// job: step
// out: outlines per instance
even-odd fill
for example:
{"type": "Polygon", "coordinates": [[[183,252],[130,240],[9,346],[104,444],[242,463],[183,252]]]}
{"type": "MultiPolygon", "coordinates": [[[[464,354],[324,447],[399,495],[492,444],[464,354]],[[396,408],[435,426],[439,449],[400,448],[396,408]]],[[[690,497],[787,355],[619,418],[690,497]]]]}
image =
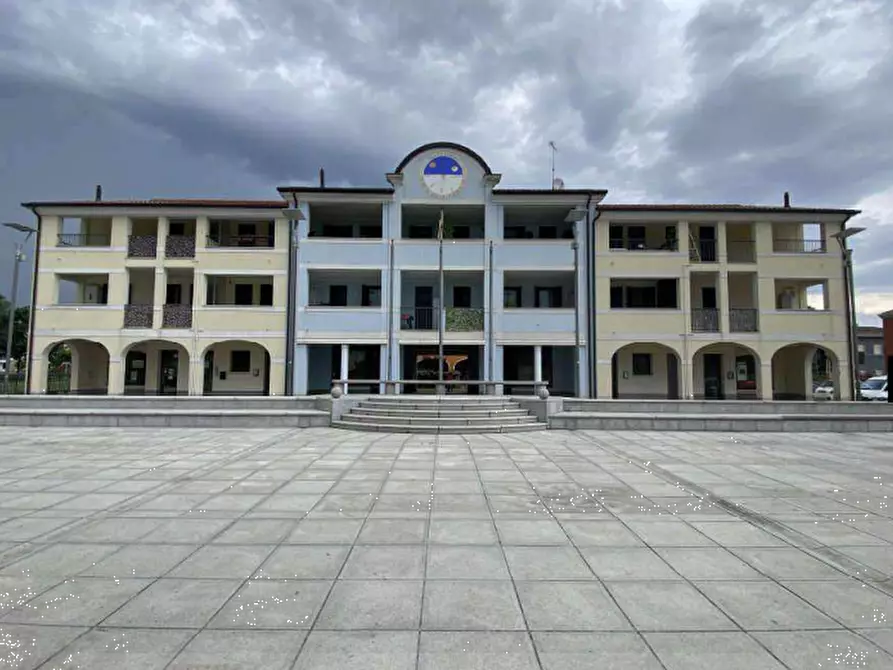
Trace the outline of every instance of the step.
{"type": "Polygon", "coordinates": [[[427,409],[387,408],[389,409],[368,407],[362,402],[359,406],[350,408],[349,412],[356,415],[369,416],[402,416],[425,417],[498,417],[526,416],[530,413],[526,410],[519,408],[483,409],[439,409],[435,408],[427,409]]]}
{"type": "Polygon", "coordinates": [[[397,424],[402,425],[435,426],[490,426],[523,424],[536,422],[536,418],[528,414],[510,417],[424,417],[402,416],[378,416],[358,415],[350,412],[343,416],[344,420],[377,424],[397,424]]]}
{"type": "Polygon", "coordinates": [[[448,409],[458,411],[480,409],[516,409],[520,408],[520,403],[502,401],[498,402],[474,402],[452,403],[420,403],[412,401],[406,401],[398,403],[386,402],[367,400],[362,400],[358,404],[364,407],[386,409],[448,409]]]}
{"type": "Polygon", "coordinates": [[[893,404],[889,403],[862,401],[857,402],[845,401],[807,401],[705,400],[672,400],[658,399],[654,400],[572,399],[568,398],[563,401],[564,410],[570,412],[602,413],[621,412],[656,414],[684,413],[723,414],[796,414],[825,415],[830,411],[836,414],[857,414],[893,416],[893,404]]]}
{"type": "Polygon", "coordinates": [[[838,414],[827,413],[821,416],[805,414],[770,414],[740,413],[734,414],[676,413],[648,414],[640,412],[561,412],[550,417],[549,426],[554,429],[583,430],[634,430],[744,432],[782,432],[786,431],[807,432],[880,432],[893,433],[893,416],[838,414]]]}
{"type": "Polygon", "coordinates": [[[373,424],[344,420],[332,422],[332,427],[356,431],[431,434],[475,434],[529,432],[547,430],[548,426],[542,423],[520,424],[506,424],[491,426],[422,426],[395,424],[373,424]]]}
{"type": "Polygon", "coordinates": [[[263,409],[257,410],[235,409],[173,409],[91,408],[65,409],[30,408],[1,408],[0,413],[0,426],[91,427],[189,427],[214,428],[320,427],[329,426],[331,421],[329,413],[317,410],[275,410],[263,409]]]}
{"type": "Polygon", "coordinates": [[[305,396],[297,397],[275,396],[159,396],[47,395],[43,396],[31,395],[27,396],[0,396],[0,408],[69,408],[73,409],[94,408],[175,409],[179,408],[224,409],[234,408],[253,409],[316,409],[319,400],[319,396],[305,396]]]}

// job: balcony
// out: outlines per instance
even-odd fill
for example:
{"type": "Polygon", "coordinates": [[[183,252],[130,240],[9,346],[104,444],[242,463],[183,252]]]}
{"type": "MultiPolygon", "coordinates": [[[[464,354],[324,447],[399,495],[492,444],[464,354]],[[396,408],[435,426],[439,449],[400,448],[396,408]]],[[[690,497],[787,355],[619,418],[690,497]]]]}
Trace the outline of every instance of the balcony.
{"type": "MultiPolygon", "coordinates": [[[[499,317],[497,329],[505,334],[522,333],[575,333],[575,327],[574,308],[505,308],[499,317]]],[[[585,323],[580,325],[585,327],[585,323]]]]}
{"type": "MultiPolygon", "coordinates": [[[[481,269],[485,266],[488,253],[488,248],[485,241],[481,239],[469,240],[443,240],[443,263],[445,267],[456,269],[481,269]]],[[[396,241],[394,249],[394,260],[396,268],[421,267],[428,267],[436,269],[439,263],[439,245],[437,240],[421,239],[402,239],[396,241]]]]}
{"type": "Polygon", "coordinates": [[[691,262],[700,263],[713,263],[718,261],[717,248],[717,242],[713,239],[696,239],[691,242],[689,253],[691,262]]]}
{"type": "Polygon", "coordinates": [[[207,248],[232,248],[249,249],[253,248],[266,249],[270,249],[274,247],[274,235],[270,234],[262,235],[237,235],[217,236],[207,236],[207,248]]]}
{"type": "Polygon", "coordinates": [[[110,246],[111,239],[110,234],[95,233],[91,234],[73,233],[68,233],[64,234],[59,234],[57,240],[58,247],[106,247],[110,246]]]}
{"type": "MultiPolygon", "coordinates": [[[[445,309],[444,322],[444,331],[449,332],[480,332],[484,330],[484,308],[461,308],[449,307],[445,309]]],[[[401,312],[401,330],[438,330],[438,309],[430,307],[411,307],[401,312]]]]}
{"type": "Polygon", "coordinates": [[[773,253],[803,254],[827,253],[827,246],[824,239],[808,239],[786,238],[773,238],[773,253]]]}
{"type": "Polygon", "coordinates": [[[190,235],[169,235],[165,241],[165,256],[168,258],[194,258],[195,254],[195,237],[190,235]]]}
{"type": "Polygon", "coordinates": [[[166,304],[163,308],[162,328],[181,329],[187,329],[192,327],[192,306],[179,304],[166,304]]]}
{"type": "Polygon", "coordinates": [[[303,337],[311,336],[315,333],[372,333],[383,336],[387,329],[386,313],[381,307],[309,306],[299,311],[298,320],[298,329],[303,337]]]}
{"type": "Polygon", "coordinates": [[[438,326],[435,314],[435,308],[431,307],[407,307],[401,313],[401,330],[436,330],[438,326]]]}
{"type": "Polygon", "coordinates": [[[616,251],[650,252],[655,251],[674,252],[678,250],[678,231],[676,225],[651,224],[615,224],[609,226],[609,250],[616,251]]]}
{"type": "Polygon", "coordinates": [[[124,306],[124,321],[123,328],[128,329],[148,329],[152,328],[154,311],[153,305],[149,304],[129,304],[124,306]]]}
{"type": "Polygon", "coordinates": [[[501,268],[551,268],[556,269],[573,268],[574,260],[573,241],[564,239],[554,240],[547,239],[534,241],[514,240],[506,240],[498,241],[494,247],[494,266],[501,268]]]}
{"type": "Polygon", "coordinates": [[[691,322],[692,332],[719,332],[720,328],[720,315],[718,309],[698,308],[691,309],[691,322]]]}
{"type": "Polygon", "coordinates": [[[733,308],[729,310],[729,328],[730,332],[738,333],[759,332],[758,321],[758,310],[751,308],[733,308]]]}
{"type": "Polygon", "coordinates": [[[132,235],[128,240],[128,257],[133,258],[145,258],[152,259],[156,257],[157,249],[157,236],[153,235],[132,235]]]}

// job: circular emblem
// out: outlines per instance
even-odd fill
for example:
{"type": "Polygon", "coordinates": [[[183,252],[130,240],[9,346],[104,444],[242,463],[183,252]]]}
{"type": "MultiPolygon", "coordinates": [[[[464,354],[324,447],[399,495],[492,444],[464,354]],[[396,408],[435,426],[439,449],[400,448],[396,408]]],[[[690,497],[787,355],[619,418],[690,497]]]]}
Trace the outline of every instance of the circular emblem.
{"type": "Polygon", "coordinates": [[[422,181],[427,190],[436,197],[447,197],[451,196],[460,190],[464,181],[464,171],[460,163],[453,157],[446,155],[437,155],[428,160],[422,170],[422,181]]]}

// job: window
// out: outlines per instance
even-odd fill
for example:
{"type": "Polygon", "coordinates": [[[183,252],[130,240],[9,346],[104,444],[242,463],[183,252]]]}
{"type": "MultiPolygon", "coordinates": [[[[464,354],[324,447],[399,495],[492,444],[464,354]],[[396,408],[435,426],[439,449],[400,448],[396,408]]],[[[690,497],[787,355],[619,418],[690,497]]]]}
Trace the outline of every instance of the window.
{"type": "Polygon", "coordinates": [[[864,350],[862,350],[857,352],[857,361],[859,365],[864,365],[866,360],[866,354],[864,350]]]}
{"type": "Polygon", "coordinates": [[[260,305],[265,306],[273,306],[273,284],[261,284],[259,288],[260,288],[260,305]]]}
{"type": "Polygon", "coordinates": [[[182,286],[178,284],[168,284],[166,288],[166,295],[165,304],[170,305],[177,305],[181,304],[182,292],[182,286]]]}
{"type": "Polygon", "coordinates": [[[626,289],[626,302],[625,306],[631,308],[653,308],[657,305],[656,294],[656,286],[628,286],[626,289]]]}
{"type": "Polygon", "coordinates": [[[638,250],[645,249],[646,245],[646,232],[644,226],[630,226],[627,230],[627,248],[630,250],[638,250]]]}
{"type": "Polygon", "coordinates": [[[624,249],[624,240],[623,227],[618,225],[611,225],[609,228],[609,249],[624,249]]]}
{"type": "Polygon", "coordinates": [[[634,376],[652,376],[652,358],[651,354],[645,353],[633,353],[632,358],[632,372],[634,376]]]}
{"type": "Polygon", "coordinates": [[[526,230],[524,226],[505,226],[504,233],[504,239],[524,239],[526,236],[526,230]]]}
{"type": "Polygon", "coordinates": [[[185,222],[175,222],[173,221],[169,223],[169,232],[168,230],[170,236],[181,236],[185,235],[185,222]]]}
{"type": "Polygon", "coordinates": [[[333,285],[329,287],[329,306],[347,306],[347,285],[333,285]]]}
{"type": "Polygon", "coordinates": [[[374,225],[361,225],[359,229],[359,238],[381,238],[382,234],[381,227],[374,225]]]}
{"type": "Polygon", "coordinates": [[[561,287],[535,287],[535,308],[560,308],[562,305],[561,287]]]}
{"type": "Polygon", "coordinates": [[[362,290],[361,305],[365,307],[381,307],[381,286],[363,285],[362,290]]]}
{"type": "Polygon", "coordinates": [[[521,287],[504,287],[503,293],[504,297],[504,307],[509,308],[520,308],[522,305],[522,291],[521,287]]]}
{"type": "Polygon", "coordinates": [[[236,284],[234,287],[234,305],[253,305],[253,294],[254,286],[251,284],[236,284]]]}
{"type": "Polygon", "coordinates": [[[451,233],[452,239],[470,239],[470,227],[465,225],[460,225],[458,226],[453,226],[451,233]]]}
{"type": "Polygon", "coordinates": [[[556,226],[539,226],[539,233],[538,237],[541,239],[557,239],[557,230],[556,226]]]}
{"type": "Polygon", "coordinates": [[[411,225],[409,229],[409,238],[414,239],[431,239],[434,235],[431,227],[426,225],[411,225]]]}
{"type": "Polygon", "coordinates": [[[610,308],[623,308],[623,286],[611,286],[610,293],[610,308]]]}
{"type": "Polygon", "coordinates": [[[882,356],[883,354],[883,346],[880,344],[874,344],[873,347],[873,355],[876,356],[882,356]]]}
{"type": "Polygon", "coordinates": [[[322,235],[323,237],[332,238],[352,238],[352,227],[347,225],[339,225],[327,224],[323,226],[322,235]]]}
{"type": "Polygon", "coordinates": [[[234,373],[248,373],[251,369],[251,352],[247,350],[233,350],[231,354],[230,371],[234,373]]]}
{"type": "Polygon", "coordinates": [[[453,286],[453,308],[471,308],[471,287],[465,286],[453,286]]]}
{"type": "Polygon", "coordinates": [[[239,237],[253,237],[256,233],[256,227],[254,223],[238,223],[237,226],[237,233],[239,237]]]}

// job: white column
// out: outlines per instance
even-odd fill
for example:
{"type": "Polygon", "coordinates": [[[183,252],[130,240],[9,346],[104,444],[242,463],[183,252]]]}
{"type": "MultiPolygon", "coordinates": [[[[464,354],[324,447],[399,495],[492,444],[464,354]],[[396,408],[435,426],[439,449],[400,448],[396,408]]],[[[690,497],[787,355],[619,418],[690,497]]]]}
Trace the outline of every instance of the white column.
{"type": "Polygon", "coordinates": [[[542,345],[534,345],[534,381],[538,382],[542,382],[542,345]]]}
{"type": "Polygon", "coordinates": [[[757,371],[758,377],[757,381],[758,385],[758,394],[761,400],[773,400],[773,377],[771,360],[769,363],[760,361],[759,369],[757,371]]]}
{"type": "Polygon", "coordinates": [[[155,280],[153,294],[153,328],[157,330],[162,328],[163,318],[163,309],[166,299],[167,278],[165,269],[162,267],[155,268],[155,280]]]}
{"type": "MultiPolygon", "coordinates": [[[[349,372],[349,344],[341,344],[340,378],[343,380],[347,380],[349,372]]],[[[348,390],[346,382],[343,387],[343,391],[347,394],[348,390]]]]}
{"type": "Polygon", "coordinates": [[[308,346],[303,344],[298,344],[295,348],[295,353],[293,369],[293,391],[296,396],[300,396],[307,395],[308,389],[308,346]]]}

